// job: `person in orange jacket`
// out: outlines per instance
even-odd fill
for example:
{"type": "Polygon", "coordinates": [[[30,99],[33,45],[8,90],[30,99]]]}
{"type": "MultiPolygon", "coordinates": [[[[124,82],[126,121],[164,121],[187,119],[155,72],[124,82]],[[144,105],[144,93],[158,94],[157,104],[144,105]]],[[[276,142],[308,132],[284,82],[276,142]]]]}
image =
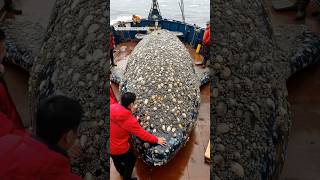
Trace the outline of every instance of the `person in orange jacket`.
{"type": "Polygon", "coordinates": [[[135,15],[133,15],[132,18],[133,26],[140,26],[141,18],[139,16],[135,15]]]}
{"type": "Polygon", "coordinates": [[[202,63],[202,67],[205,68],[207,62],[210,57],[210,40],[211,36],[210,33],[211,29],[210,25],[210,21],[209,20],[206,24],[206,30],[205,30],[202,42],[204,55],[204,59],[202,63]]]}

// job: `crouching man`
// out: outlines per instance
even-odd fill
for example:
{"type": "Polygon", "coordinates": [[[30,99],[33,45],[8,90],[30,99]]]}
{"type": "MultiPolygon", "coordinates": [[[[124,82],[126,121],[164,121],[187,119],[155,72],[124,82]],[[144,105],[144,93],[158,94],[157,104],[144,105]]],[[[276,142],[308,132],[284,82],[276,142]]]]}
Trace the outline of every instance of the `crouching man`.
{"type": "Polygon", "coordinates": [[[74,144],[78,136],[78,127],[82,118],[83,114],[82,108],[79,102],[64,96],[54,96],[41,102],[37,110],[36,125],[36,136],[33,137],[26,133],[24,135],[10,134],[0,137],[0,180],[21,180],[30,179],[38,180],[42,179],[51,180],[82,180],[79,176],[71,173],[71,169],[69,157],[67,152],[74,144]]]}

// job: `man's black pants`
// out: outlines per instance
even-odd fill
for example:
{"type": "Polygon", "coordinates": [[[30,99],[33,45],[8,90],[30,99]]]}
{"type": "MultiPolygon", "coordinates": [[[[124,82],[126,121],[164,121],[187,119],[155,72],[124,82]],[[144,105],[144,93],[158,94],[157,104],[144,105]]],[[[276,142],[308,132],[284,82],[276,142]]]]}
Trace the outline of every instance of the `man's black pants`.
{"type": "Polygon", "coordinates": [[[206,65],[207,62],[210,57],[210,45],[203,45],[203,55],[204,59],[202,63],[202,65],[206,65]]]}
{"type": "Polygon", "coordinates": [[[129,151],[127,153],[120,155],[111,155],[112,159],[114,163],[115,167],[120,174],[123,178],[125,180],[131,180],[132,173],[135,165],[136,159],[135,155],[134,154],[130,148],[129,151]]]}

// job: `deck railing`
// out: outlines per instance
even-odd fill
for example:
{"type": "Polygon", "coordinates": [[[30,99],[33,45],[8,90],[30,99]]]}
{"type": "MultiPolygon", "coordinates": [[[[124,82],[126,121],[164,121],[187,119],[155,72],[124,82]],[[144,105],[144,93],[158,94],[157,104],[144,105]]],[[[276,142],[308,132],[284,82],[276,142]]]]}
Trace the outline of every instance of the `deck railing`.
{"type": "MultiPolygon", "coordinates": [[[[189,44],[192,48],[196,49],[197,45],[201,44],[205,29],[192,24],[184,23],[180,21],[165,19],[162,20],[158,22],[160,28],[162,29],[166,29],[171,31],[180,32],[183,34],[182,37],[179,37],[182,42],[189,44]]],[[[135,26],[132,22],[126,22],[118,24],[115,25],[112,30],[113,32],[116,44],[117,44],[131,40],[138,40],[135,35],[138,33],[147,34],[150,30],[150,28],[154,28],[154,26],[155,22],[147,20],[148,19],[141,19],[139,26],[135,26]]]]}

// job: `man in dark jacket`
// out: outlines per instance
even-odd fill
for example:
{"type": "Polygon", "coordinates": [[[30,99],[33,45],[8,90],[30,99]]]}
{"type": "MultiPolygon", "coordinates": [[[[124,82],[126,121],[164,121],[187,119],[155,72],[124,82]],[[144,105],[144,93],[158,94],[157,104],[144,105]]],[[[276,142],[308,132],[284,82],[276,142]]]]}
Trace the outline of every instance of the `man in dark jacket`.
{"type": "Polygon", "coordinates": [[[81,178],[71,172],[70,162],[67,151],[74,145],[74,143],[78,136],[78,127],[83,113],[81,105],[76,101],[67,97],[61,96],[55,96],[41,102],[37,111],[36,124],[36,136],[33,137],[26,133],[24,135],[10,134],[0,137],[0,180],[24,180],[28,179],[36,180],[40,180],[44,179],[49,180],[81,180],[81,178]]]}
{"type": "Polygon", "coordinates": [[[122,95],[121,100],[121,104],[111,104],[110,107],[110,153],[114,163],[115,167],[120,174],[124,180],[133,180],[138,178],[131,178],[134,167],[136,160],[136,158],[131,149],[128,141],[129,139],[129,135],[134,135],[143,140],[154,144],[166,145],[166,139],[161,137],[160,138],[153,135],[148,132],[141,127],[137,119],[133,116],[132,112],[134,112],[134,103],[136,99],[136,94],[128,92],[122,95]]]}

